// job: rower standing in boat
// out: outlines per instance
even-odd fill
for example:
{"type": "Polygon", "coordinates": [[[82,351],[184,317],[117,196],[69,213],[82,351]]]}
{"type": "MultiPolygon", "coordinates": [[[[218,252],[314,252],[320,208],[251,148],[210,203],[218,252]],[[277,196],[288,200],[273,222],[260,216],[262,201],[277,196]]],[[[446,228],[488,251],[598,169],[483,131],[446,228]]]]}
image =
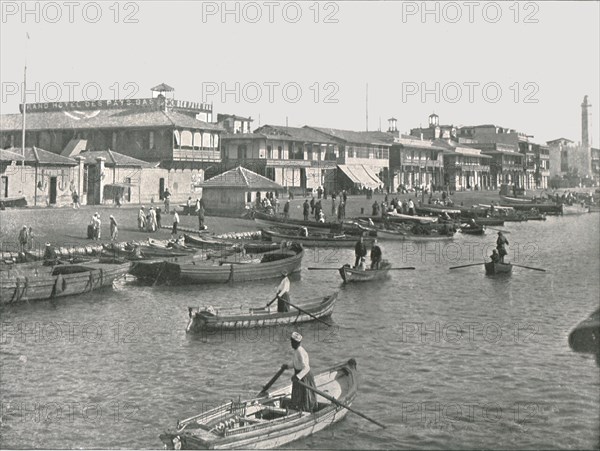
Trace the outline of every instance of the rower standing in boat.
{"type": "Polygon", "coordinates": [[[355,248],[355,263],[354,267],[358,267],[359,264],[361,259],[367,255],[367,249],[365,244],[364,243],[363,236],[361,235],[358,242],[356,243],[355,248]]]}
{"type": "Polygon", "coordinates": [[[301,344],[303,336],[294,331],[291,336],[291,345],[294,351],[291,365],[287,364],[282,365],[284,369],[293,368],[295,373],[291,378],[292,382],[291,407],[296,410],[311,412],[315,411],[318,406],[315,393],[296,382],[300,381],[309,386],[317,388],[309,364],[309,357],[306,351],[301,344]]]}
{"type": "Polygon", "coordinates": [[[380,264],[382,260],[382,250],[378,243],[376,239],[373,241],[373,245],[372,247],[370,256],[371,260],[371,269],[379,269],[380,264]]]}
{"type": "Polygon", "coordinates": [[[290,282],[288,278],[288,274],[287,271],[283,271],[282,274],[283,278],[280,283],[277,289],[277,295],[278,303],[277,312],[289,312],[289,306],[288,302],[290,302],[289,292],[290,288],[290,282]]]}
{"type": "Polygon", "coordinates": [[[506,246],[510,244],[509,243],[505,236],[499,230],[498,235],[497,244],[497,248],[500,258],[500,262],[504,264],[504,258],[508,253],[506,249],[506,246]]]}

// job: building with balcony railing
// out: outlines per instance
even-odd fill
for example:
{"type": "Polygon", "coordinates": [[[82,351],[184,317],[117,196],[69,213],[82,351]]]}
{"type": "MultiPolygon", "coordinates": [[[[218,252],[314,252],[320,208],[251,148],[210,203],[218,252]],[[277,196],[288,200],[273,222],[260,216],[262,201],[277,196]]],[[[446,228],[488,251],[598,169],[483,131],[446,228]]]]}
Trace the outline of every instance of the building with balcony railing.
{"type": "MultiPolygon", "coordinates": [[[[60,155],[83,142],[82,151],[102,151],[111,150],[130,157],[153,163],[166,171],[163,176],[157,178],[154,196],[160,200],[165,189],[169,188],[174,200],[185,199],[195,191],[194,187],[203,180],[204,169],[214,163],[221,161],[220,140],[222,128],[212,123],[212,105],[164,97],[164,93],[174,91],[164,84],[153,88],[154,97],[135,99],[36,103],[26,105],[25,129],[26,133],[25,146],[38,147],[60,155]]],[[[0,126],[0,147],[21,147],[22,125],[23,119],[22,114],[1,115],[0,126]]]]}
{"type": "Polygon", "coordinates": [[[489,189],[492,185],[490,169],[491,156],[483,154],[480,149],[458,144],[452,141],[440,139],[433,141],[433,145],[447,149],[443,154],[444,168],[444,183],[448,189],[453,191],[466,190],[470,190],[489,189]]]}
{"type": "Polygon", "coordinates": [[[390,152],[390,175],[392,179],[392,186],[396,188],[401,185],[408,189],[415,188],[430,188],[435,190],[442,189],[444,182],[444,154],[446,151],[445,147],[436,146],[430,141],[415,139],[411,136],[401,135],[401,137],[395,139],[390,152]]]}
{"type": "Polygon", "coordinates": [[[515,146],[509,144],[495,143],[476,143],[470,142],[462,144],[463,138],[460,138],[462,145],[474,148],[481,150],[482,154],[490,156],[489,164],[490,168],[490,178],[489,189],[500,189],[501,184],[511,184],[519,188],[524,186],[525,170],[523,163],[524,156],[516,150],[515,146]]]}
{"type": "Polygon", "coordinates": [[[240,165],[268,178],[290,190],[300,192],[326,185],[327,173],[335,171],[340,157],[340,150],[337,142],[323,134],[306,127],[302,128],[270,125],[265,125],[250,133],[230,133],[223,135],[222,149],[223,153],[223,162],[219,171],[228,170],[240,165]]]}

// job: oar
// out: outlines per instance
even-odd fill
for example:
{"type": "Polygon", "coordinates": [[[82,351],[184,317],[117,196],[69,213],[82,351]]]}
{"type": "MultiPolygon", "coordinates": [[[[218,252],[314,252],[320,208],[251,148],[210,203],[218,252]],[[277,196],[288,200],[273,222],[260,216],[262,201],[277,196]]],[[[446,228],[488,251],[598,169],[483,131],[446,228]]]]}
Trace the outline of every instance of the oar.
{"type": "Polygon", "coordinates": [[[333,270],[338,271],[339,269],[340,268],[336,268],[318,267],[309,267],[306,269],[311,270],[333,270]]]}
{"type": "Polygon", "coordinates": [[[492,230],[494,230],[499,231],[503,233],[504,234],[508,234],[512,232],[504,230],[503,230],[488,226],[485,227],[492,230]]]}
{"type": "Polygon", "coordinates": [[[516,264],[512,264],[513,266],[520,267],[533,270],[544,272],[546,272],[546,270],[544,269],[532,267],[521,265],[516,264]]]}
{"type": "Polygon", "coordinates": [[[414,270],[417,268],[413,267],[401,267],[397,268],[389,268],[389,270],[414,270]]]}
{"type": "Polygon", "coordinates": [[[455,269],[467,267],[474,266],[482,265],[486,263],[473,263],[475,264],[471,264],[456,266],[448,268],[451,269],[455,269]]]}
{"type": "Polygon", "coordinates": [[[385,429],[386,426],[379,422],[369,417],[364,414],[353,409],[347,405],[339,401],[333,397],[319,390],[314,387],[310,386],[299,380],[297,383],[321,396],[326,399],[356,414],[369,421],[385,429]]]}
{"type": "Polygon", "coordinates": [[[305,314],[318,321],[330,327],[331,327],[331,324],[328,323],[315,316],[308,312],[298,307],[290,302],[285,300],[286,299],[280,299],[284,302],[300,311],[300,312],[305,314]]]}
{"type": "Polygon", "coordinates": [[[287,366],[282,366],[278,371],[262,389],[258,394],[257,397],[260,397],[264,395],[267,391],[283,373],[287,368],[285,367],[287,366]]]}
{"type": "Polygon", "coordinates": [[[265,306],[268,307],[280,297],[277,294],[276,297],[265,306]]]}

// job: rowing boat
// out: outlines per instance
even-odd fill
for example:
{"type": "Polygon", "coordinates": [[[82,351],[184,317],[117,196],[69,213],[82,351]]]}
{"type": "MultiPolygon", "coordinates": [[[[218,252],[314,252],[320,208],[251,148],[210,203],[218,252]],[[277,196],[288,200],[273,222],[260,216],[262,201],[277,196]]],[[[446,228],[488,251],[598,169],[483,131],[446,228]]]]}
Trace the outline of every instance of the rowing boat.
{"type": "Polygon", "coordinates": [[[81,264],[64,264],[53,266],[45,266],[36,261],[30,264],[16,265],[0,272],[0,304],[8,304],[23,301],[33,301],[86,293],[104,287],[111,286],[114,280],[126,275],[130,267],[130,262],[115,264],[92,262],[81,264]]]}
{"type": "Polygon", "coordinates": [[[438,222],[438,218],[430,216],[421,216],[404,214],[393,212],[386,212],[386,218],[391,221],[406,222],[410,222],[424,224],[430,224],[438,222]]]}
{"type": "Polygon", "coordinates": [[[217,251],[206,259],[204,255],[189,256],[167,259],[135,262],[131,269],[130,273],[142,281],[157,283],[175,283],[190,284],[213,283],[240,282],[280,277],[282,271],[287,271],[289,275],[294,272],[300,271],[302,258],[304,254],[302,246],[296,243],[292,243],[288,246],[279,246],[278,250],[267,252],[261,254],[245,255],[238,253],[231,255],[224,253],[219,256],[217,251]]]}
{"type": "Polygon", "coordinates": [[[345,283],[379,280],[386,278],[391,267],[390,263],[385,260],[381,262],[380,269],[371,269],[361,270],[353,268],[347,264],[340,268],[339,272],[342,278],[345,283]]]}
{"type": "Polygon", "coordinates": [[[452,240],[454,235],[445,234],[441,231],[436,229],[431,229],[429,234],[413,234],[413,233],[396,230],[390,230],[378,229],[377,233],[378,237],[384,240],[416,241],[425,241],[452,240]]]}
{"type": "Polygon", "coordinates": [[[508,263],[492,262],[485,262],[485,270],[487,275],[510,274],[512,270],[512,264],[508,263]]]}
{"type": "Polygon", "coordinates": [[[251,308],[246,311],[240,309],[216,309],[209,307],[199,310],[189,309],[189,321],[186,332],[198,332],[210,330],[232,330],[300,323],[310,321],[315,318],[322,318],[331,315],[337,298],[337,292],[331,295],[298,305],[305,313],[290,307],[290,312],[278,312],[276,307],[270,307],[251,308]],[[306,313],[311,313],[312,317],[306,313]]]}
{"type": "MultiPolygon", "coordinates": [[[[292,384],[283,387],[267,392],[265,396],[239,402],[231,401],[212,409],[178,422],[175,431],[161,434],[160,438],[166,449],[269,449],[278,447],[313,434],[339,421],[347,414],[348,410],[316,394],[318,404],[316,412],[297,411],[290,407],[292,384]]],[[[358,387],[356,360],[351,360],[338,364],[320,373],[314,375],[316,388],[349,407],[356,396],[358,387]]]]}
{"type": "MultiPolygon", "coordinates": [[[[302,243],[302,245],[310,247],[352,247],[357,243],[357,238],[344,235],[340,235],[330,234],[329,236],[321,235],[315,235],[306,237],[295,235],[290,235],[277,232],[270,230],[262,230],[263,236],[275,242],[290,241],[296,241],[302,243]]],[[[367,245],[371,245],[374,239],[365,237],[363,241],[367,245]]]]}
{"type": "Polygon", "coordinates": [[[485,227],[481,226],[472,227],[465,226],[467,227],[461,227],[460,231],[464,234],[477,235],[481,235],[485,234],[485,227]]]}

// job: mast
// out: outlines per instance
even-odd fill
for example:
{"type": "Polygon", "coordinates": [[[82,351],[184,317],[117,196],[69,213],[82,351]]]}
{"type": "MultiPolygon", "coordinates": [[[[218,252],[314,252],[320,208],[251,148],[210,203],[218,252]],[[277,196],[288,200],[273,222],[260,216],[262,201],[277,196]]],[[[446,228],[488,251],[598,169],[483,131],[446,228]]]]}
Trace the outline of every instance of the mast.
{"type": "Polygon", "coordinates": [[[27,42],[29,39],[28,33],[26,33],[25,52],[24,77],[23,83],[22,102],[23,106],[22,119],[22,140],[21,151],[23,159],[22,162],[22,166],[26,165],[25,164],[25,147],[26,125],[26,85],[27,63],[27,42]]]}

